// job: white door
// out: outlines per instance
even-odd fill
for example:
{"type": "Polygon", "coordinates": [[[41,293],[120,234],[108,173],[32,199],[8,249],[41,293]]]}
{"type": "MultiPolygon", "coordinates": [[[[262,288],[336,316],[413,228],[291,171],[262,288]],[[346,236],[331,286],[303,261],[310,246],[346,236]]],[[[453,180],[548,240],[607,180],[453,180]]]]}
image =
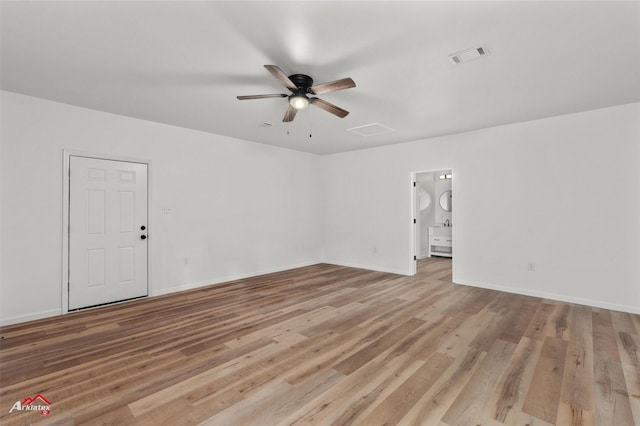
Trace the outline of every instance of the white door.
{"type": "Polygon", "coordinates": [[[147,295],[147,164],[70,156],[69,198],[69,310],[87,307],[139,297],[147,295]]]}

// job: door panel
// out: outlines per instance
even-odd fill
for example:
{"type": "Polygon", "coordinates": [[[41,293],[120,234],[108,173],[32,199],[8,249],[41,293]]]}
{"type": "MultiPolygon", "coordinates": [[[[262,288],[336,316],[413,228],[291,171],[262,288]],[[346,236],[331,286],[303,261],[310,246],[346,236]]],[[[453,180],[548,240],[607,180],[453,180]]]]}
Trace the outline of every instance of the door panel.
{"type": "Polygon", "coordinates": [[[147,236],[147,164],[70,156],[69,203],[69,310],[129,299],[147,295],[147,266],[148,242],[140,236],[147,236]]]}
{"type": "Polygon", "coordinates": [[[119,202],[120,206],[120,232],[122,233],[133,232],[135,224],[135,193],[132,191],[120,191],[119,194],[120,198],[119,202]]]}
{"type": "Polygon", "coordinates": [[[105,249],[87,249],[87,276],[86,281],[88,286],[93,287],[100,286],[104,286],[106,281],[105,266],[105,249]]]}
{"type": "Polygon", "coordinates": [[[103,235],[105,231],[105,201],[106,195],[104,190],[93,189],[87,191],[88,201],[87,199],[88,212],[87,216],[88,224],[88,234],[96,234],[103,235]]]}

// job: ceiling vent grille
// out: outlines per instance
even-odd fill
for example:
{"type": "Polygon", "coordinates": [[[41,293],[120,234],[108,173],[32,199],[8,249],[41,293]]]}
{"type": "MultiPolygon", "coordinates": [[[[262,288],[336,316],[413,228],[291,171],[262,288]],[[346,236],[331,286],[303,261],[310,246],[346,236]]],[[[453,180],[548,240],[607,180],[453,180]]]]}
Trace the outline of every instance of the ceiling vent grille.
{"type": "Polygon", "coordinates": [[[475,60],[488,55],[490,53],[486,46],[479,46],[471,48],[449,55],[449,59],[455,64],[459,64],[470,61],[475,60]]]}
{"type": "Polygon", "coordinates": [[[372,123],[365,125],[348,129],[346,130],[364,137],[379,135],[389,133],[394,130],[378,123],[372,123]]]}

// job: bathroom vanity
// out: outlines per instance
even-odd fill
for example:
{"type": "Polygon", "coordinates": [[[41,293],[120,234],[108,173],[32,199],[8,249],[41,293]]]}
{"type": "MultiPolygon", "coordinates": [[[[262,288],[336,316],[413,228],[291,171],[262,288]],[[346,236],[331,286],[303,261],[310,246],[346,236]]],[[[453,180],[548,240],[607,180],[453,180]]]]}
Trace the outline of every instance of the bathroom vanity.
{"type": "Polygon", "coordinates": [[[429,236],[428,257],[435,256],[452,257],[452,228],[445,226],[434,226],[429,228],[429,236]]]}

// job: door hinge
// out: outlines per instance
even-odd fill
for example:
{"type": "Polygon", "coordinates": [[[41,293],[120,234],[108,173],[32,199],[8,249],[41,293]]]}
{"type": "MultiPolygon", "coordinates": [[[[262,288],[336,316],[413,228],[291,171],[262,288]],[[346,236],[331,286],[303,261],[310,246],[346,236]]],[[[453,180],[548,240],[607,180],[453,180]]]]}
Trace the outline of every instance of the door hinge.
{"type": "Polygon", "coordinates": [[[416,182],[413,182],[413,186],[416,187],[416,182]]]}
{"type": "Polygon", "coordinates": [[[414,225],[415,224],[417,223],[417,222],[415,218],[413,220],[414,225]]]}
{"type": "Polygon", "coordinates": [[[415,262],[417,260],[417,256],[414,256],[413,259],[415,262]]]}

